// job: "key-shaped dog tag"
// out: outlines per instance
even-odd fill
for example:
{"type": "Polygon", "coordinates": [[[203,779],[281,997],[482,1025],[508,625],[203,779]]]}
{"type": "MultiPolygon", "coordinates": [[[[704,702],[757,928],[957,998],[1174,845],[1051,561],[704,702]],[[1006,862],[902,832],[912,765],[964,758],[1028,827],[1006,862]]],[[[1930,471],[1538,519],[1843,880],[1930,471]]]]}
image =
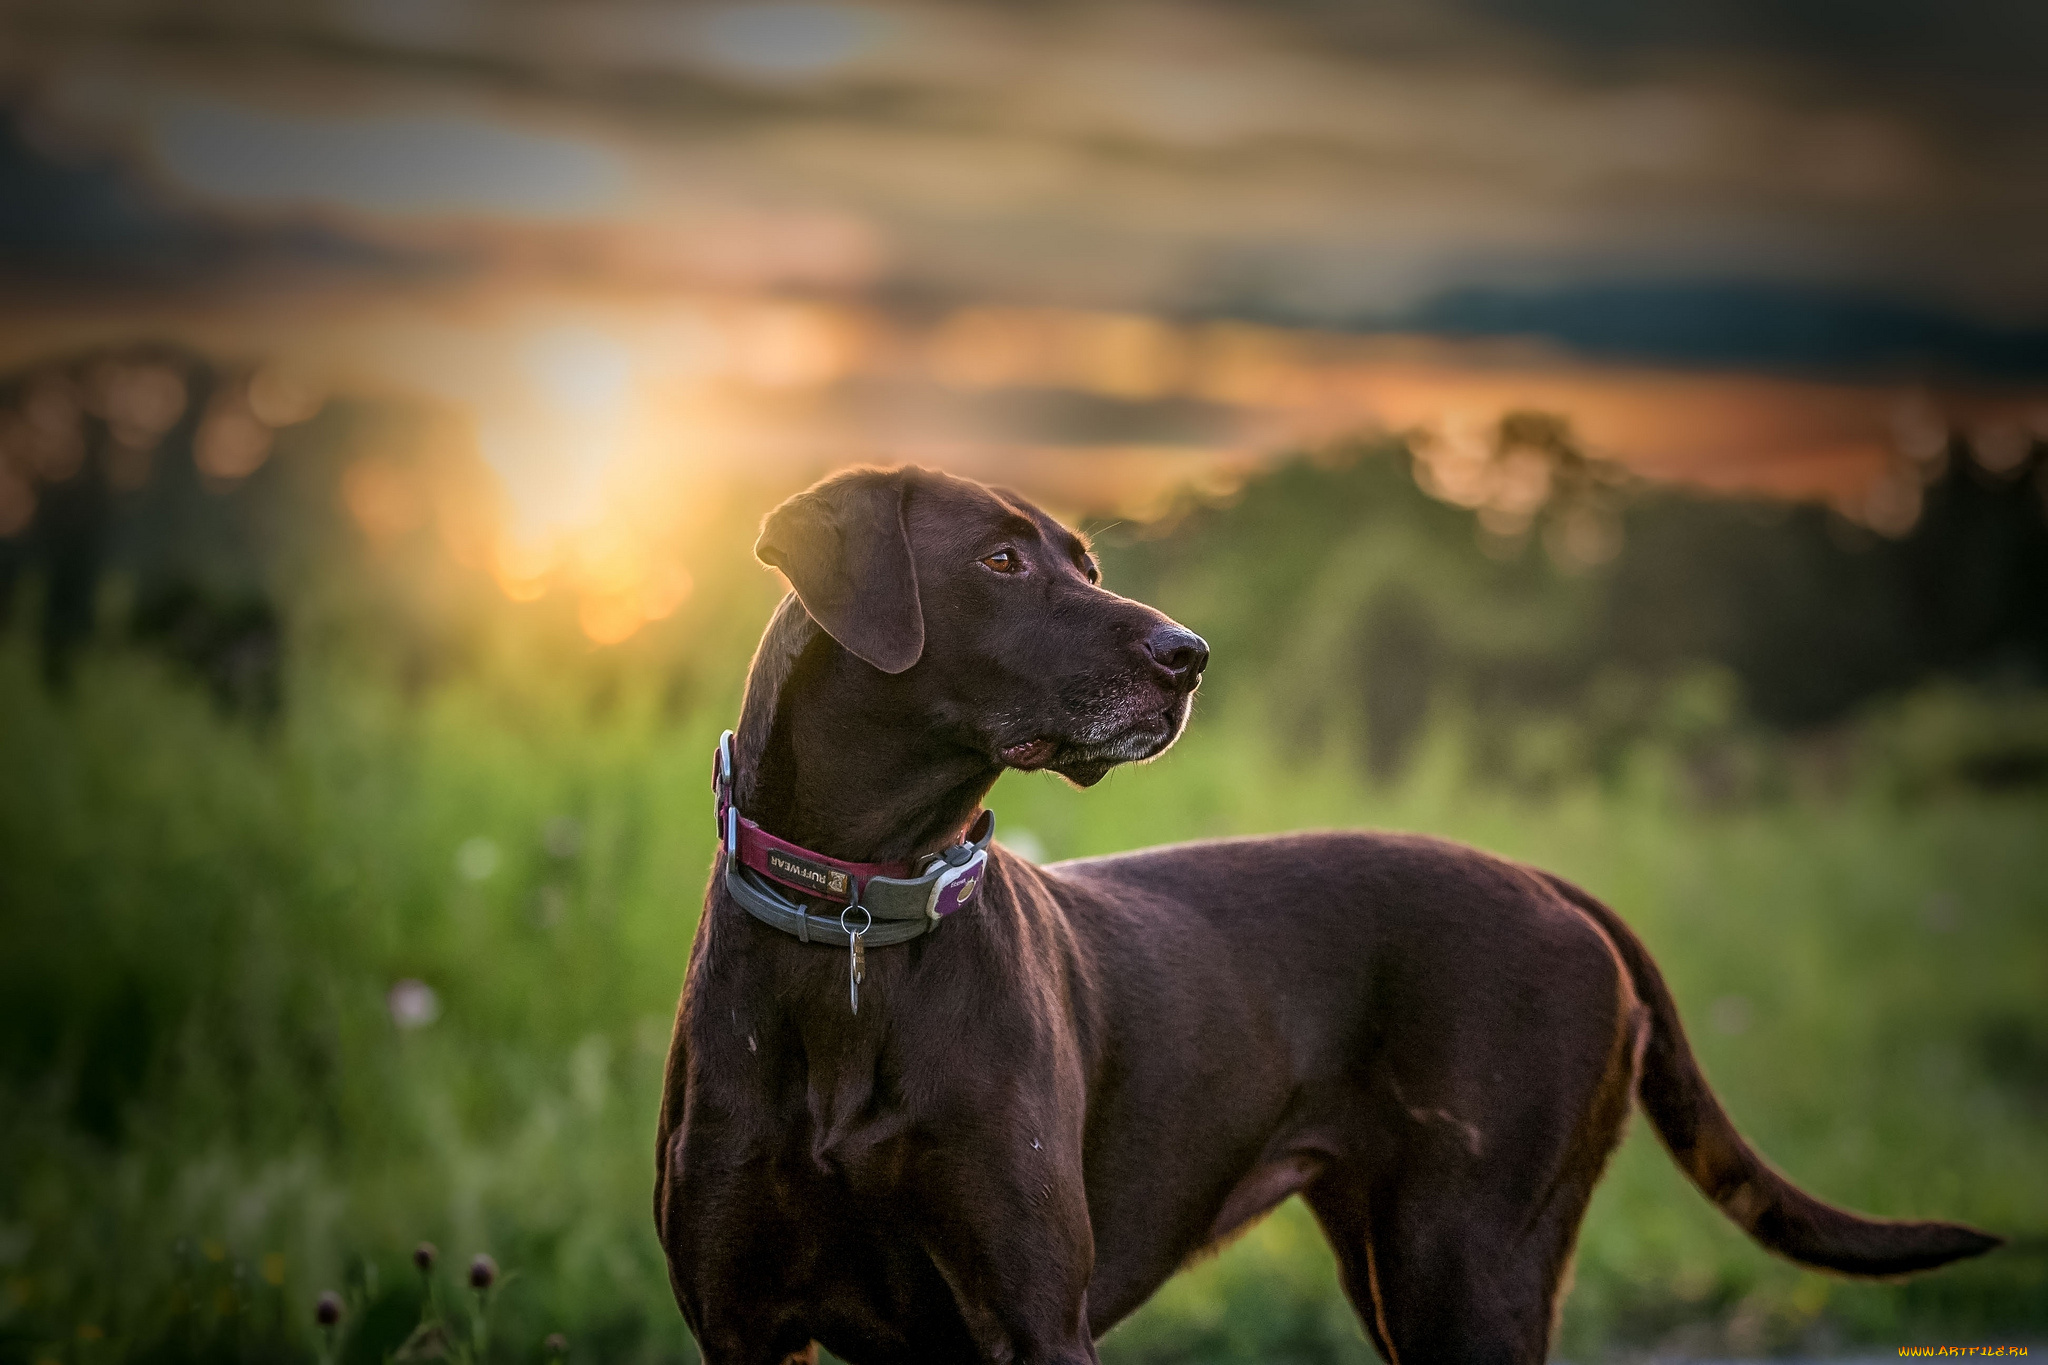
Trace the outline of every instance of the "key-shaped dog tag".
{"type": "Polygon", "coordinates": [[[841,927],[848,934],[850,955],[849,972],[849,990],[851,1011],[857,1015],[859,1007],[859,989],[864,979],[865,965],[863,937],[872,925],[872,915],[863,907],[855,903],[842,911],[840,918],[841,927]],[[848,917],[856,909],[863,914],[864,922],[857,930],[848,924],[848,917]]]}

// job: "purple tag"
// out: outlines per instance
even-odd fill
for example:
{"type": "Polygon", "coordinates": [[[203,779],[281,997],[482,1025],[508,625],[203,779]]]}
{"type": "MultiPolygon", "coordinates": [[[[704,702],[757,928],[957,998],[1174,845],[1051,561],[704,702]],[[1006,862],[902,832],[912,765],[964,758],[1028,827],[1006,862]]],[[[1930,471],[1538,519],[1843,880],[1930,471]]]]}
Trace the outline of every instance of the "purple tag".
{"type": "Polygon", "coordinates": [[[958,867],[948,868],[934,885],[928,912],[935,918],[942,918],[965,907],[980,890],[985,871],[986,849],[979,851],[966,863],[958,867]]]}

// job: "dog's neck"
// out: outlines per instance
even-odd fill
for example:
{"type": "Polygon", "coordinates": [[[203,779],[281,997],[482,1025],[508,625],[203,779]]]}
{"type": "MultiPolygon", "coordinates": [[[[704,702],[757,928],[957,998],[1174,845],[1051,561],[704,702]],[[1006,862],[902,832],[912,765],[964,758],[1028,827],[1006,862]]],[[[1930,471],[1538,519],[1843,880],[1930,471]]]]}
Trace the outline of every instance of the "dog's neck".
{"type": "Polygon", "coordinates": [[[772,624],[757,660],[742,725],[766,723],[767,736],[742,734],[740,752],[755,765],[741,792],[741,812],[775,835],[834,858],[866,862],[909,861],[957,842],[1002,770],[987,758],[943,737],[914,710],[915,687],[861,661],[814,627],[800,640],[787,640],[785,669],[769,705],[756,706],[755,686],[772,680],[758,676],[777,628],[772,624]]]}

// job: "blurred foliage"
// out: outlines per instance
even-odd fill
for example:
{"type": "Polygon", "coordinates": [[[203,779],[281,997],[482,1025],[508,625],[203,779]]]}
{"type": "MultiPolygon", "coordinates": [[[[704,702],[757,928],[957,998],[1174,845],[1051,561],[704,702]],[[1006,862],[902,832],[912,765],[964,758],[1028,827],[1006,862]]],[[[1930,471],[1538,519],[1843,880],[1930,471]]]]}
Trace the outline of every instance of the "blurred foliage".
{"type": "MultiPolygon", "coordinates": [[[[1904,466],[1923,510],[1905,534],[1885,538],[1825,508],[1641,487],[1585,458],[1556,419],[1512,413],[1478,464],[1534,472],[1504,479],[1507,502],[1478,475],[1444,476],[1451,463],[1399,439],[1338,447],[1279,466],[1226,498],[1192,498],[1156,526],[1105,528],[1100,537],[1115,585],[1195,626],[1221,654],[1259,662],[1216,675],[1210,687],[1266,695],[1279,742],[1298,754],[1344,744],[1376,779],[1399,774],[1434,711],[1460,711],[1475,728],[1479,776],[1539,787],[1578,767],[1609,775],[1639,738],[1683,741],[1709,762],[1755,764],[1731,752],[1763,729],[1813,736],[1872,700],[1931,679],[1966,681],[2008,698],[2036,694],[2048,681],[2048,463],[2041,450],[1993,474],[1958,440],[1932,467],[1904,466]],[[1426,486],[1478,505],[1475,513],[1424,492],[1426,486]]],[[[1993,710],[1976,719],[1975,754],[1951,776],[2016,784],[2048,779],[2048,746],[2037,722],[2000,731],[1993,710]]]]}
{"type": "MultiPolygon", "coordinates": [[[[652,1121],[670,1015],[711,848],[698,770],[732,695],[670,713],[658,685],[519,676],[439,684],[409,701],[374,677],[295,671],[292,708],[267,732],[221,715],[200,684],[125,652],[91,660],[65,702],[49,700],[18,637],[0,654],[5,766],[0,883],[9,949],[0,968],[6,1126],[0,1136],[4,1359],[37,1360],[89,1328],[149,1359],[310,1358],[314,1293],[340,1285],[350,1298],[346,1359],[374,1360],[412,1330],[420,1293],[404,1256],[419,1239],[494,1254],[511,1275],[493,1307],[497,1359],[538,1359],[545,1334],[566,1331],[573,1360],[689,1359],[648,1220],[652,1121]],[[439,1017],[401,1028],[390,995],[400,981],[427,984],[439,1017]]],[[[1580,778],[1539,799],[1470,784],[1466,731],[1434,726],[1398,783],[1369,785],[1341,755],[1292,762],[1261,740],[1256,713],[1215,705],[1170,758],[1078,794],[1045,777],[1004,779],[993,800],[1014,839],[1062,856],[1198,835],[1347,823],[1424,827],[1557,868],[1623,907],[1663,963],[1722,1096],[1765,1152],[1820,1194],[1885,1214],[1963,1216],[2024,1239],[2014,1250],[1902,1286],[1848,1285],[1771,1261],[1687,1187],[1640,1125],[1597,1198],[1565,1319],[1565,1350],[1580,1358],[1647,1342],[1728,1350],[2041,1332],[2048,1183],[2038,1157],[2048,1130],[2040,795],[1951,789],[1901,802],[1882,784],[1703,810],[1676,750],[1639,745],[1618,787],[1580,778]]],[[[1311,1221],[1293,1205],[1167,1291],[1108,1341],[1113,1360],[1365,1359],[1311,1221]]]]}
{"type": "MultiPolygon", "coordinates": [[[[431,527],[369,541],[337,509],[349,461],[403,447],[407,413],[340,401],[280,434],[273,458],[227,493],[181,477],[175,428],[149,482],[106,496],[88,556],[41,523],[7,546],[0,674],[0,1361],[318,1359],[315,1294],[342,1292],[339,1359],[380,1361],[416,1328],[426,1293],[465,1294],[407,1263],[417,1241],[495,1256],[507,1274],[489,1302],[490,1359],[541,1360],[555,1331],[574,1361],[691,1360],[647,1212],[661,1062],[712,843],[702,771],[777,587],[746,555],[758,512],[782,492],[736,481],[707,494],[691,544],[698,591],[675,619],[594,650],[560,601],[507,605],[482,571],[453,562],[431,527]]],[[[1758,1252],[1690,1189],[1637,1124],[1587,1223],[1560,1349],[1580,1360],[1636,1350],[1751,1352],[2048,1333],[2048,945],[2040,507],[2036,467],[1991,477],[1953,449],[1911,534],[1884,540],[1823,512],[1639,488],[1583,459],[1558,422],[1522,417],[1479,460],[1547,461],[1544,496],[1528,505],[1396,441],[1283,462],[1225,499],[1191,499],[1160,525],[1099,529],[1110,583],[1203,631],[1216,655],[1191,734],[1167,759],[1079,794],[1045,777],[1007,776],[991,799],[1014,846],[1058,858],[1214,834],[1353,824],[1421,828],[1555,868],[1620,908],[1659,956],[1723,1099],[1765,1153],[1819,1195],[1887,1215],[1963,1217],[2019,1238],[2005,1253],[1901,1285],[1857,1285],[1803,1272],[1758,1252]]],[[[1338,1361],[1370,1358],[1307,1213],[1294,1203],[1165,1291],[1104,1344],[1110,1361],[1338,1361]]]]}

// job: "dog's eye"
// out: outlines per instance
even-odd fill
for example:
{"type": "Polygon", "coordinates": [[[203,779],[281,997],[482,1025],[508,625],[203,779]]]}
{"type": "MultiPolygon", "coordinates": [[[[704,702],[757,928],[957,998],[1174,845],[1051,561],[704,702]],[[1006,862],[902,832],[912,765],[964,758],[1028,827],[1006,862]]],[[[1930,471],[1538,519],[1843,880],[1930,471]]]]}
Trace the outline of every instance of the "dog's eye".
{"type": "Polygon", "coordinates": [[[999,574],[1013,574],[1021,571],[1023,567],[1022,559],[1011,550],[1003,549],[986,556],[979,561],[982,565],[999,574]]]}

